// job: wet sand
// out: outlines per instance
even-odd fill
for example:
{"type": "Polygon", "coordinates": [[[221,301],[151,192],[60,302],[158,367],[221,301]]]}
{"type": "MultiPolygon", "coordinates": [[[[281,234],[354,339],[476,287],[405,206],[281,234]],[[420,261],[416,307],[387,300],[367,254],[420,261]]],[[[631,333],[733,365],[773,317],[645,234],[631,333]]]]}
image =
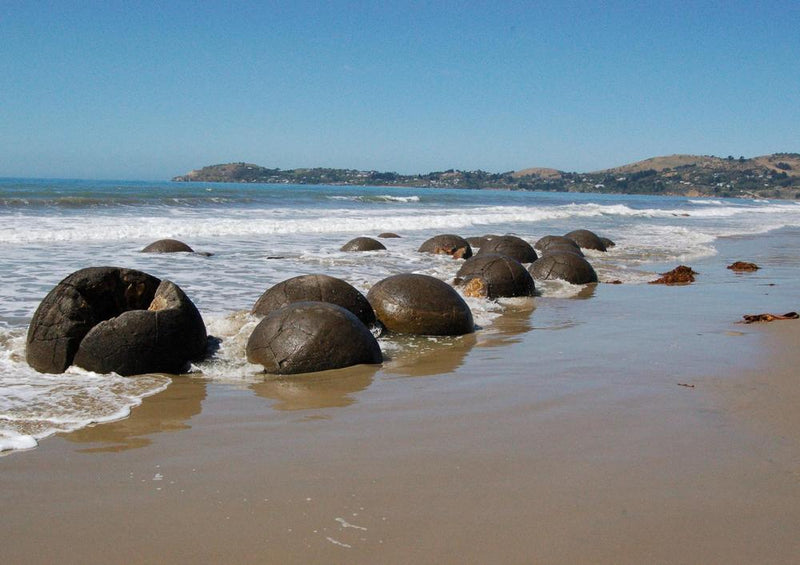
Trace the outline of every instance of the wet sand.
{"type": "Polygon", "coordinates": [[[697,266],[703,276],[691,286],[601,285],[573,299],[518,300],[490,327],[464,338],[413,341],[414,347],[389,352],[383,366],[354,368],[318,374],[308,379],[286,378],[254,383],[208,382],[198,377],[177,377],[166,391],[146,399],[127,419],[44,440],[37,449],[0,458],[0,563],[17,563],[595,563],[796,563],[800,550],[800,450],[799,320],[747,325],[734,323],[745,313],[796,310],[793,278],[785,275],[774,287],[769,272],[738,277],[725,270],[725,254],[697,266]]]}

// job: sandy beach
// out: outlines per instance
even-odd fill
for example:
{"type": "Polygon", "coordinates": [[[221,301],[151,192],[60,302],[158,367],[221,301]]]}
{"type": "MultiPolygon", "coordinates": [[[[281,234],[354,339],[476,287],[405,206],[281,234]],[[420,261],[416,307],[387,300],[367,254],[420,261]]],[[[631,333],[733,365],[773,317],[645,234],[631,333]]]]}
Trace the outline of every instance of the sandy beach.
{"type": "Polygon", "coordinates": [[[516,301],[491,328],[468,337],[434,342],[415,359],[391,358],[381,367],[360,367],[318,374],[307,381],[291,378],[239,385],[178,376],[166,391],[146,399],[127,419],[44,440],[37,449],[0,459],[4,519],[0,532],[0,557],[3,563],[673,563],[794,563],[800,551],[800,444],[796,438],[800,321],[750,325],[706,323],[693,295],[708,294],[700,287],[600,286],[590,300],[516,301]],[[658,323],[621,306],[643,298],[665,313],[658,323]],[[631,349],[615,347],[613,359],[601,360],[610,343],[631,343],[631,349]]]}

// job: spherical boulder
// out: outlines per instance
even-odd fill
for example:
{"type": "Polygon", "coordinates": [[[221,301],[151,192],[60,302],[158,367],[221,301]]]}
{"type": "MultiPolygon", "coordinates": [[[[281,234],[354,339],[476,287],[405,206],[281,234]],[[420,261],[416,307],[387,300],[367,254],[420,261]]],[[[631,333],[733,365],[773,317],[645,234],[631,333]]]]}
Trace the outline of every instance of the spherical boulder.
{"type": "Polygon", "coordinates": [[[280,374],[306,373],[339,368],[360,364],[376,364],[382,362],[382,355],[378,342],[365,325],[350,311],[331,303],[309,301],[292,303],[267,315],[255,328],[248,341],[246,348],[247,358],[250,363],[262,365],[267,373],[280,374]]]}
{"type": "Polygon", "coordinates": [[[593,231],[582,229],[577,230],[565,234],[565,237],[570,239],[576,243],[582,248],[606,252],[606,247],[597,235],[593,231]]]}
{"type": "Polygon", "coordinates": [[[516,236],[510,235],[497,236],[490,240],[486,241],[479,251],[479,254],[488,253],[497,253],[508,256],[522,263],[531,263],[539,257],[533,247],[526,241],[516,236]]]}
{"type": "Polygon", "coordinates": [[[548,280],[559,279],[574,284],[581,284],[596,283],[598,279],[596,273],[590,263],[584,258],[572,253],[549,254],[534,262],[528,269],[535,280],[548,280]]]}
{"type": "Polygon", "coordinates": [[[451,234],[439,234],[427,240],[419,247],[418,252],[438,254],[446,254],[458,259],[462,258],[467,259],[472,256],[472,250],[470,244],[463,238],[457,235],[451,234]]]}
{"type": "Polygon", "coordinates": [[[364,295],[344,280],[322,274],[310,274],[295,277],[285,280],[273,286],[263,293],[252,308],[252,314],[265,316],[292,303],[312,301],[331,303],[343,307],[354,314],[367,326],[375,325],[376,320],[375,313],[364,295]]]}
{"type": "Polygon", "coordinates": [[[533,247],[538,251],[545,251],[552,246],[570,246],[579,249],[579,245],[574,241],[568,237],[555,235],[546,235],[538,240],[533,247]]]}
{"type": "Polygon", "coordinates": [[[463,335],[474,331],[474,323],[470,308],[454,288],[442,281],[431,276],[419,274],[399,274],[384,279],[375,284],[366,295],[374,310],[379,321],[390,331],[398,333],[424,335],[463,335]]]}
{"type": "Polygon", "coordinates": [[[401,238],[401,236],[395,233],[391,232],[384,232],[380,234],[376,237],[383,238],[401,238]]]}
{"type": "Polygon", "coordinates": [[[465,238],[473,249],[477,248],[481,248],[484,244],[494,238],[499,237],[499,236],[492,234],[488,234],[481,236],[474,236],[465,238]]]}
{"type": "Polygon", "coordinates": [[[49,292],[34,314],[27,334],[26,357],[29,365],[40,372],[60,373],[73,364],[98,373],[115,372],[123,376],[151,372],[178,373],[192,360],[201,357],[206,350],[207,334],[202,318],[194,305],[176,284],[161,280],[142,272],[114,267],[93,267],[80,270],[68,276],[49,292]]]}
{"type": "Polygon", "coordinates": [[[529,272],[516,260],[505,255],[485,253],[477,255],[467,260],[458,271],[454,281],[454,285],[464,285],[464,291],[468,296],[494,298],[504,297],[533,296],[535,289],[534,281],[529,272]]]}
{"type": "Polygon", "coordinates": [[[576,245],[570,245],[557,243],[553,243],[540,252],[540,257],[554,254],[565,253],[570,253],[576,255],[580,257],[584,257],[584,254],[580,248],[576,245]]]}
{"type": "Polygon", "coordinates": [[[184,252],[193,253],[194,251],[190,246],[178,240],[172,239],[161,239],[150,244],[141,250],[142,253],[165,253],[184,252]]]}
{"type": "Polygon", "coordinates": [[[357,237],[344,244],[340,249],[340,251],[350,252],[359,251],[371,251],[386,250],[386,247],[381,242],[369,237],[357,237]]]}

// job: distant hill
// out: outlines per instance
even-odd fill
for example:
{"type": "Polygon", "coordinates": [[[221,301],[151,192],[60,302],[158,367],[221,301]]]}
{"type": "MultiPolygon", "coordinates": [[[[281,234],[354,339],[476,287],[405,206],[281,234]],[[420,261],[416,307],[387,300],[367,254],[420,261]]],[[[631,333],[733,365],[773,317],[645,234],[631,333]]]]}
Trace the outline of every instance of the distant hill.
{"type": "Polygon", "coordinates": [[[227,182],[427,187],[448,188],[531,190],[576,192],[596,192],[701,196],[781,198],[791,199],[800,198],[800,153],[777,153],[753,158],[686,155],[661,156],[609,169],[587,173],[565,172],[550,168],[530,168],[500,173],[491,173],[479,170],[473,171],[449,170],[416,175],[403,175],[393,172],[361,171],[352,169],[308,168],[285,170],[241,162],[207,166],[172,179],[181,182],[227,182]]]}

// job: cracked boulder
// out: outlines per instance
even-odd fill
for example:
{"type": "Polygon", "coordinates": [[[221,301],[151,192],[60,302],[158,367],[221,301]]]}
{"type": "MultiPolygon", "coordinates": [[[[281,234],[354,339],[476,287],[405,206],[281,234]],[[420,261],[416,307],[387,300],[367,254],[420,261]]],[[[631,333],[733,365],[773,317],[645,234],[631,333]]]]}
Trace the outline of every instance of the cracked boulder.
{"type": "Polygon", "coordinates": [[[516,260],[503,254],[479,254],[467,260],[459,270],[453,283],[458,286],[464,285],[464,291],[467,296],[490,298],[528,296],[533,296],[535,289],[534,281],[529,272],[516,260]]]}
{"type": "Polygon", "coordinates": [[[474,332],[474,324],[471,310],[464,300],[452,286],[431,276],[419,274],[399,274],[384,279],[375,284],[366,295],[378,318],[387,330],[398,333],[424,335],[462,335],[474,332]]]}
{"type": "Polygon", "coordinates": [[[516,236],[510,235],[496,236],[485,242],[480,248],[478,254],[491,253],[496,253],[508,256],[522,263],[530,263],[534,261],[538,258],[537,254],[533,247],[526,241],[516,236]]]}
{"type": "Polygon", "coordinates": [[[386,247],[380,242],[375,239],[368,237],[357,237],[344,244],[340,249],[340,251],[350,252],[363,251],[373,251],[386,250],[386,247]]]}
{"type": "Polygon", "coordinates": [[[469,242],[465,239],[457,235],[451,234],[439,234],[427,240],[419,247],[418,252],[437,254],[445,254],[457,259],[467,259],[473,256],[472,250],[469,242]]]}
{"type": "Polygon", "coordinates": [[[354,314],[368,327],[375,325],[376,319],[373,309],[363,294],[344,280],[322,274],[310,274],[290,278],[275,285],[263,293],[253,306],[252,313],[258,315],[265,316],[292,303],[298,302],[311,301],[325,302],[335,304],[348,310],[354,314]]]}
{"type": "Polygon", "coordinates": [[[162,281],[141,271],[112,267],[92,267],[77,271],[64,279],[50,291],[34,313],[27,336],[26,357],[30,366],[44,373],[62,373],[72,364],[100,373],[116,372],[122,376],[153,372],[179,373],[192,360],[202,357],[206,349],[206,329],[201,316],[194,305],[178,286],[169,281],[162,281]]]}
{"type": "Polygon", "coordinates": [[[544,256],[536,261],[529,267],[529,271],[535,280],[548,280],[559,279],[574,284],[585,284],[598,282],[596,272],[586,259],[572,253],[552,253],[544,256]]]}
{"type": "Polygon", "coordinates": [[[595,250],[605,252],[606,250],[606,246],[597,234],[589,230],[583,229],[578,229],[565,234],[565,237],[570,239],[580,246],[582,248],[595,250]]]}
{"type": "Polygon", "coordinates": [[[488,241],[499,236],[491,234],[487,234],[482,236],[477,236],[467,237],[466,239],[473,249],[480,248],[488,241]]]}
{"type": "Polygon", "coordinates": [[[150,244],[141,250],[142,253],[165,253],[184,252],[193,253],[194,251],[190,246],[178,240],[172,239],[161,239],[150,244]]]}
{"type": "Polygon", "coordinates": [[[577,252],[583,255],[578,244],[568,237],[555,235],[548,235],[539,239],[534,245],[534,249],[542,253],[546,252],[552,248],[571,248],[577,250],[577,252]]]}
{"type": "Polygon", "coordinates": [[[308,301],[292,303],[267,315],[255,328],[248,341],[246,350],[249,363],[262,365],[267,373],[278,374],[288,374],[305,373],[346,367],[359,364],[377,364],[382,362],[382,354],[377,341],[366,326],[350,311],[337,305],[323,302],[308,301]]]}

